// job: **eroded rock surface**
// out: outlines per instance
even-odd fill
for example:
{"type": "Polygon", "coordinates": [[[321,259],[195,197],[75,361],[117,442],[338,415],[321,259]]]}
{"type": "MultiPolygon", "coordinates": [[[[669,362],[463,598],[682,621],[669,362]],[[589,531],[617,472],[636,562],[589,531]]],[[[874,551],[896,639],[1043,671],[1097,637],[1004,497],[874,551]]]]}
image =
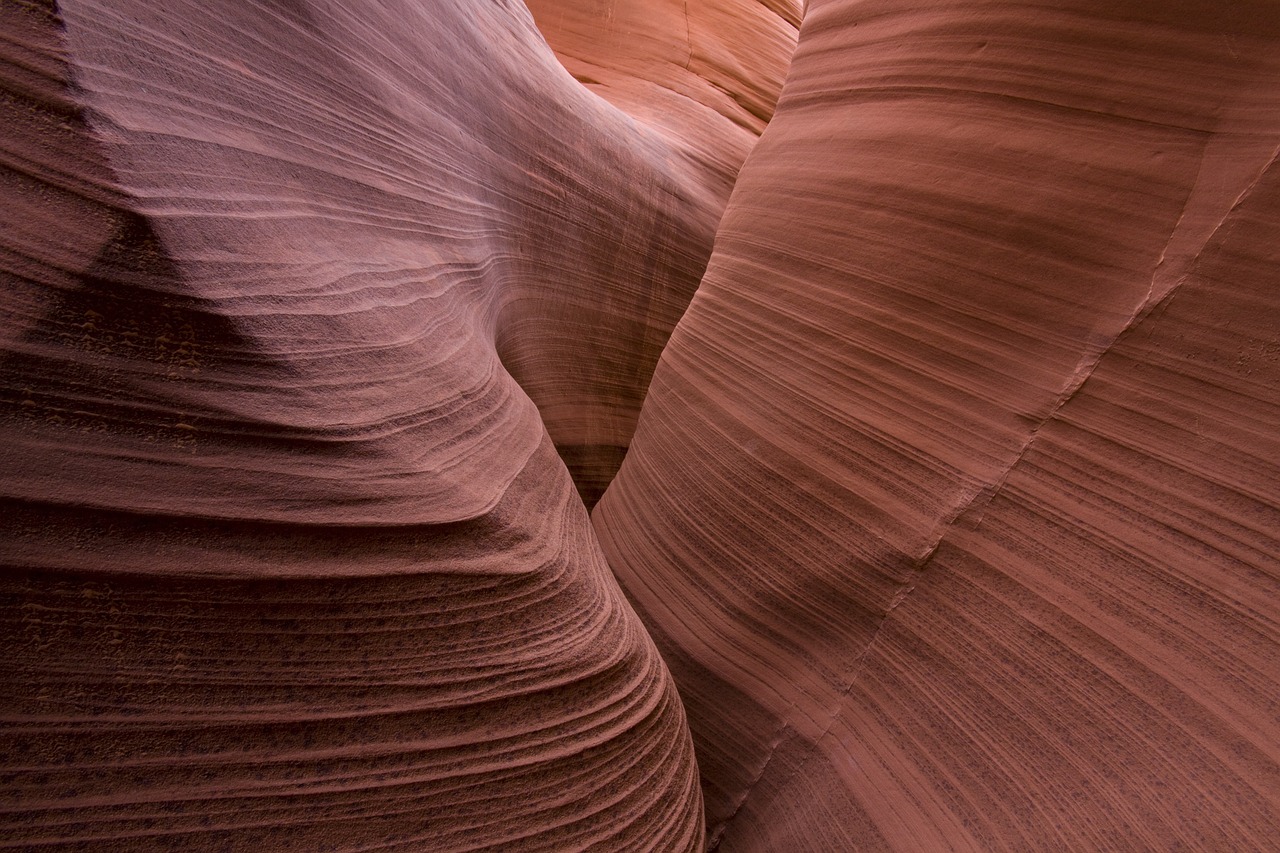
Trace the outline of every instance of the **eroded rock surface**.
{"type": "Polygon", "coordinates": [[[561,425],[615,418],[600,443],[624,443],[654,360],[697,283],[723,202],[703,189],[703,166],[582,87],[564,71],[519,3],[79,2],[3,5],[4,65],[0,466],[3,471],[3,845],[68,849],[642,849],[699,849],[703,817],[688,732],[667,671],[606,568],[582,504],[533,403],[511,376],[559,382],[561,425]]]}
{"type": "Polygon", "coordinates": [[[746,0],[587,0],[384,2],[70,0],[0,5],[0,553],[5,653],[0,660],[0,847],[70,850],[700,850],[826,850],[1267,850],[1280,828],[1280,167],[1280,18],[1271,4],[811,0],[776,117],[764,132],[794,43],[800,4],[746,0]]]}
{"type": "MultiPolygon", "coordinates": [[[[609,0],[534,0],[528,4],[540,29],[567,69],[590,90],[624,110],[645,131],[662,139],[672,158],[685,165],[681,193],[698,201],[694,218],[685,205],[666,221],[688,219],[700,229],[689,235],[653,234],[647,244],[653,269],[616,268],[611,251],[565,253],[570,269],[552,269],[522,283],[533,296],[512,311],[521,327],[518,353],[508,353],[505,363],[536,404],[589,509],[614,476],[628,446],[653,367],[679,313],[686,306],[706,260],[707,240],[728,200],[737,172],[772,114],[795,42],[799,13],[795,0],[609,0]],[[586,322],[584,318],[619,299],[658,300],[657,308],[648,308],[644,328],[621,336],[617,323],[586,322]],[[683,248],[703,266],[684,260],[670,282],[654,276],[677,263],[667,256],[670,244],[683,248]],[[597,285],[577,292],[566,288],[564,278],[582,278],[585,271],[597,285]],[[575,256],[587,269],[572,268],[575,256]],[[566,374],[581,378],[567,383],[566,374]]],[[[645,203],[664,209],[663,193],[655,187],[645,203]]],[[[632,259],[636,248],[622,243],[615,252],[632,259]]],[[[597,196],[596,203],[609,206],[614,200],[597,196]]]]}
{"type": "Polygon", "coordinates": [[[1269,4],[1113,4],[915,3],[814,0],[777,113],[740,175],[706,277],[659,363],[631,453],[593,517],[608,559],[658,640],[689,711],[707,798],[709,832],[724,850],[1265,849],[1280,829],[1280,433],[1280,255],[1280,19],[1269,4]]]}

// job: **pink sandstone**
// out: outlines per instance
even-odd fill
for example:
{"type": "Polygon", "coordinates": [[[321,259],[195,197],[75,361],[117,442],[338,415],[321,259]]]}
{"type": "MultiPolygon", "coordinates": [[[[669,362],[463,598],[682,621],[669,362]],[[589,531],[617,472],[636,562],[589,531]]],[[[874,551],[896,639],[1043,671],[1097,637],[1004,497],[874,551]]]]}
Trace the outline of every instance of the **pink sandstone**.
{"type": "Polygon", "coordinates": [[[593,516],[607,557],[659,643],[689,711],[713,840],[724,850],[1262,850],[1280,832],[1280,324],[1275,292],[1280,283],[1280,18],[1269,4],[1094,3],[913,3],[812,1],[777,114],[740,174],[705,278],[659,362],[630,455],[593,516]]]}
{"type": "Polygon", "coordinates": [[[1280,833],[1280,15],[1272,3],[827,0],[509,0],[11,1],[0,6],[0,486],[3,613],[0,703],[0,849],[350,851],[1267,850],[1280,833]]]}

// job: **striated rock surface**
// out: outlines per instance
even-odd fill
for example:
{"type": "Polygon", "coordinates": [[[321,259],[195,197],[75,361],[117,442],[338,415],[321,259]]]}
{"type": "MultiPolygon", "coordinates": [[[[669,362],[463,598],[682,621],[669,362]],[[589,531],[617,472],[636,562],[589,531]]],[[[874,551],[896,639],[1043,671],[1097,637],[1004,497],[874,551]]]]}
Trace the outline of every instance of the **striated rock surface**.
{"type": "Polygon", "coordinates": [[[746,163],[722,223],[706,277],[661,358],[629,457],[592,517],[609,561],[659,643],[690,714],[713,840],[724,850],[1266,850],[1280,831],[1280,316],[1280,18],[1270,3],[920,3],[813,0],[776,116],[746,163]]]}
{"type": "MultiPolygon", "coordinates": [[[[527,4],[546,39],[576,79],[627,112],[680,138],[690,138],[709,111],[757,137],[772,115],[795,44],[803,6],[802,0],[612,0],[607,5],[591,0],[534,0],[527,4]]],[[[708,157],[723,156],[724,152],[707,148],[708,157]]]]}
{"type": "Polygon", "coordinates": [[[720,207],[701,187],[703,166],[571,80],[516,2],[67,2],[0,5],[4,203],[0,208],[0,469],[4,657],[0,665],[0,846],[19,849],[240,850],[700,849],[703,817],[688,732],[668,673],[606,568],[582,504],[533,403],[513,379],[559,383],[558,424],[591,421],[572,442],[624,444],[652,365],[701,274],[720,207]]]}
{"type": "Polygon", "coordinates": [[[11,1],[0,6],[0,641],[0,848],[67,850],[700,850],[932,850],[1269,849],[1280,831],[1280,23],[1272,3],[811,0],[776,120],[769,121],[802,10],[793,0],[432,0],[11,1]]]}
{"type": "Polygon", "coordinates": [[[613,0],[605,5],[593,0],[531,0],[528,5],[543,33],[568,70],[588,88],[667,137],[702,163],[726,194],[746,154],[771,117],[795,45],[802,4],[799,0],[613,0]]]}
{"type": "MultiPolygon", "coordinates": [[[[521,325],[519,354],[509,353],[504,361],[537,405],[589,508],[593,505],[618,469],[639,415],[639,405],[660,351],[688,298],[705,262],[711,232],[726,204],[737,172],[771,115],[795,44],[799,13],[795,0],[609,0],[534,0],[528,4],[540,28],[566,68],[589,89],[621,108],[648,132],[661,138],[675,161],[693,166],[682,170],[681,196],[697,199],[696,218],[683,208],[676,215],[699,227],[684,244],[671,233],[649,235],[651,269],[617,268],[612,255],[636,258],[635,248],[623,243],[614,251],[577,252],[597,286],[566,292],[563,270],[540,271],[524,283],[532,295],[513,311],[521,325]],[[621,298],[635,300],[630,291],[659,301],[657,308],[647,308],[644,329],[620,336],[618,324],[584,320],[621,298]],[[681,248],[690,258],[668,258],[670,244],[681,248]],[[678,264],[676,274],[653,280],[678,264]],[[567,383],[566,372],[581,379],[567,383]]],[[[665,200],[659,191],[644,202],[661,210],[665,200]]]]}

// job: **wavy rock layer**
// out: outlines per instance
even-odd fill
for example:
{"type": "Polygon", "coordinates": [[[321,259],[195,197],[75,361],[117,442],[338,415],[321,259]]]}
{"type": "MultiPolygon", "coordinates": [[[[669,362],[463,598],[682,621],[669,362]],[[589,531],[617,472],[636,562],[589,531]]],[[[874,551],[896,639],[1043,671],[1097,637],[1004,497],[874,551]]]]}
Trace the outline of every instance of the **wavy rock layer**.
{"type": "Polygon", "coordinates": [[[1280,264],[1280,23],[1269,4],[942,3],[814,1],[777,114],[743,169],[701,288],[661,358],[630,455],[593,516],[607,558],[657,639],[689,709],[713,837],[726,850],[1266,849],[1280,830],[1280,438],[1280,264]]]}
{"type": "Polygon", "coordinates": [[[25,849],[232,850],[698,849],[703,841],[701,803],[687,729],[667,671],[606,568],[583,507],[534,406],[506,370],[535,379],[554,368],[564,408],[556,418],[602,446],[624,444],[653,362],[695,286],[720,212],[696,162],[571,80],[518,3],[140,2],[0,5],[3,95],[0,357],[0,559],[4,592],[0,845],[25,849]]]}
{"type": "MultiPolygon", "coordinates": [[[[754,0],[612,0],[604,7],[595,0],[534,0],[528,4],[540,28],[566,68],[588,88],[619,107],[696,169],[687,170],[681,191],[698,199],[701,211],[723,212],[738,170],[772,114],[795,43],[799,14],[792,0],[766,5],[754,0]]],[[[619,338],[615,326],[583,323],[583,315],[600,312],[595,306],[637,289],[684,309],[701,270],[685,264],[675,287],[652,282],[651,270],[619,270],[605,266],[593,271],[600,285],[566,304],[558,278],[550,276],[518,312],[524,324],[560,306],[561,315],[546,318],[547,334],[525,335],[519,360],[508,356],[506,364],[536,403],[589,508],[593,506],[618,469],[635,426],[644,389],[678,314],[652,311],[648,334],[619,338]],[[580,386],[565,381],[566,373],[586,375],[595,393],[585,406],[580,386]],[[630,393],[620,395],[615,389],[621,377],[630,393]]],[[[660,271],[673,261],[660,253],[649,260],[660,271]]],[[[678,242],[665,233],[649,244],[657,248],[678,242]]],[[[705,246],[706,232],[697,232],[695,247],[705,246]]],[[[693,252],[704,264],[707,256],[693,252]]]]}
{"type": "MultiPolygon", "coordinates": [[[[680,137],[692,137],[691,128],[705,122],[709,111],[758,137],[772,115],[795,44],[803,3],[799,0],[612,0],[603,16],[596,0],[533,0],[528,5],[548,41],[575,78],[628,113],[680,137]]],[[[723,152],[709,151],[710,156],[721,156],[723,152]]]]}
{"type": "Polygon", "coordinates": [[[528,4],[546,38],[576,80],[663,135],[705,165],[709,176],[720,178],[716,188],[727,193],[747,153],[771,117],[795,45],[801,10],[799,0],[611,0],[605,12],[597,0],[532,0],[528,4]]]}

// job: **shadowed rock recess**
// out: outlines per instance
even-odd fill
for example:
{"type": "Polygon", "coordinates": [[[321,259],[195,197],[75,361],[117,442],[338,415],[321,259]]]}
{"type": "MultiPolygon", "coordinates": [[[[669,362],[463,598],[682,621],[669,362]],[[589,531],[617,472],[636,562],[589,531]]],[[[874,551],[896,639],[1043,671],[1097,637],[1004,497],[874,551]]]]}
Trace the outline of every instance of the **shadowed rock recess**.
{"type": "Polygon", "coordinates": [[[830,851],[1267,850],[1280,839],[1280,9],[1269,2],[779,0],[206,0],[4,0],[0,29],[0,849],[67,851],[830,851]]]}

